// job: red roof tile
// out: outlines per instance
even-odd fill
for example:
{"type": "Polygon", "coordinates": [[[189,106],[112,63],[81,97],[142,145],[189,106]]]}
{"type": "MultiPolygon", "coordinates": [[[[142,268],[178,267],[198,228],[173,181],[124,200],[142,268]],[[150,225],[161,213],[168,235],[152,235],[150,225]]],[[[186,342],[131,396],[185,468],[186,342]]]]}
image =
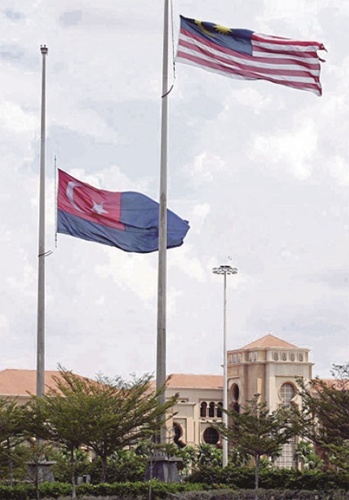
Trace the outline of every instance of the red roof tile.
{"type": "MultiPolygon", "coordinates": [[[[4,370],[0,371],[0,396],[28,396],[28,394],[36,394],[36,370],[8,369],[4,370]]],[[[61,373],[58,371],[45,371],[45,388],[56,388],[53,378],[54,376],[59,377],[61,373]]]]}
{"type": "Polygon", "coordinates": [[[171,388],[186,389],[223,389],[223,375],[207,375],[185,374],[170,374],[167,378],[167,387],[171,388]]]}
{"type": "Polygon", "coordinates": [[[248,344],[241,348],[242,349],[268,348],[278,347],[285,348],[298,348],[298,347],[277,337],[273,336],[275,335],[268,334],[261,338],[249,344],[248,344]]]}

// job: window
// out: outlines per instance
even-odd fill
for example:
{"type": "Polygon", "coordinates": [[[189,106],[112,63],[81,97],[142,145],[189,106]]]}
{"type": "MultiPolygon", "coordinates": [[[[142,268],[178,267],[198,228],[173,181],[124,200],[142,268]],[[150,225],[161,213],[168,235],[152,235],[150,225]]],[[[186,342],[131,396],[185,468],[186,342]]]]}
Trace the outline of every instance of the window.
{"type": "Polygon", "coordinates": [[[175,423],[173,424],[174,442],[175,442],[179,440],[182,434],[182,430],[179,424],[175,423]]]}
{"type": "Polygon", "coordinates": [[[298,359],[300,362],[304,362],[303,361],[304,357],[303,359],[303,355],[304,354],[300,353],[298,355],[298,359]]]}
{"type": "Polygon", "coordinates": [[[287,356],[286,353],[282,353],[281,358],[284,362],[285,361],[287,360],[287,356]]]}
{"type": "Polygon", "coordinates": [[[289,406],[296,393],[294,386],[290,383],[285,383],[281,386],[280,393],[281,397],[285,406],[289,406]]]}
{"type": "Polygon", "coordinates": [[[293,353],[291,353],[290,356],[291,361],[295,361],[295,354],[293,353]]]}
{"type": "MultiPolygon", "coordinates": [[[[296,462],[295,455],[295,438],[292,438],[289,442],[283,445],[281,454],[278,458],[276,462],[279,467],[287,468],[291,468],[295,466],[296,462]]],[[[280,394],[282,401],[281,406],[285,407],[289,407],[292,405],[292,401],[296,394],[296,390],[292,383],[284,383],[280,389],[280,394]]]]}
{"type": "Polygon", "coordinates": [[[218,418],[222,418],[222,409],[223,405],[222,402],[219,402],[217,406],[217,416],[218,418]]]}
{"type": "Polygon", "coordinates": [[[233,401],[238,401],[239,399],[239,389],[238,385],[234,383],[231,388],[231,394],[233,401]]]}
{"type": "Polygon", "coordinates": [[[278,467],[283,468],[291,468],[295,467],[296,463],[295,454],[296,442],[295,438],[292,438],[289,442],[283,445],[281,455],[277,458],[276,463],[278,467]]]}
{"type": "Polygon", "coordinates": [[[222,416],[222,409],[223,405],[222,402],[216,402],[212,401],[210,402],[201,402],[200,405],[200,417],[203,418],[214,418],[216,417],[221,418],[222,416]]]}
{"type": "Polygon", "coordinates": [[[180,448],[184,448],[185,446],[185,444],[182,439],[183,434],[183,430],[181,426],[177,423],[174,423],[173,426],[173,440],[176,445],[180,448]]]}
{"type": "Polygon", "coordinates": [[[204,442],[208,444],[215,445],[218,443],[219,439],[219,434],[217,430],[212,427],[208,427],[204,432],[203,436],[204,442]]]}
{"type": "Polygon", "coordinates": [[[278,353],[276,351],[275,353],[274,351],[273,356],[274,361],[278,361],[279,357],[278,353]]]}

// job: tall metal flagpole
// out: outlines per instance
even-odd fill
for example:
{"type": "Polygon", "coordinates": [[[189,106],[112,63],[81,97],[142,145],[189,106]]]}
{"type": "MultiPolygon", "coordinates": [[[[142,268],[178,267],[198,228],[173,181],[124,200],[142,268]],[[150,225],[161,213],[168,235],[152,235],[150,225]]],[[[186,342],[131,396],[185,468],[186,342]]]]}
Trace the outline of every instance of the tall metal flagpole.
{"type": "MultiPolygon", "coordinates": [[[[156,385],[157,391],[166,384],[166,283],[167,223],[167,173],[168,123],[168,26],[169,0],[164,0],[164,19],[163,42],[162,84],[161,130],[161,153],[160,176],[160,198],[159,221],[159,240],[158,263],[158,303],[157,326],[157,356],[156,385]]],[[[166,444],[166,427],[162,424],[159,438],[160,444],[166,444]]],[[[165,404],[165,391],[159,397],[159,404],[165,404]]]]}
{"type": "Polygon", "coordinates": [[[46,57],[48,50],[45,45],[40,48],[42,56],[42,79],[41,102],[41,136],[40,159],[40,173],[39,212],[39,234],[38,257],[38,298],[37,321],[37,369],[36,392],[37,396],[41,396],[44,394],[45,382],[45,129],[46,125],[45,121],[46,105],[46,57]]]}
{"type": "MultiPolygon", "coordinates": [[[[223,409],[228,411],[228,385],[227,362],[227,339],[226,304],[227,303],[226,296],[226,279],[227,275],[233,274],[237,274],[237,269],[232,267],[228,265],[222,265],[213,269],[212,272],[215,274],[224,275],[223,306],[223,409]]],[[[222,446],[223,450],[222,464],[225,468],[228,463],[228,442],[226,438],[223,438],[222,446]]],[[[223,412],[222,418],[222,422],[226,427],[228,423],[228,418],[227,414],[223,412]]]]}

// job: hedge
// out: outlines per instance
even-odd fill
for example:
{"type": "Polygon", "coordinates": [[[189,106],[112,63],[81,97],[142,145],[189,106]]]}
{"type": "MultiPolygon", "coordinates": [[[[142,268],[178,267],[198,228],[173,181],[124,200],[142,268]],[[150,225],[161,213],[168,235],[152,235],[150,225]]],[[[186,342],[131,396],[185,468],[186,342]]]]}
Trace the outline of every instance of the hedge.
{"type": "MultiPolygon", "coordinates": [[[[93,498],[123,500],[148,500],[151,492],[152,500],[168,499],[177,500],[228,500],[233,499],[254,500],[256,492],[252,489],[245,489],[227,488],[227,484],[219,483],[206,484],[198,483],[164,483],[153,480],[148,482],[101,484],[97,485],[83,484],[76,488],[78,498],[93,498]]],[[[325,481],[319,481],[317,489],[309,490],[305,488],[285,488],[281,486],[271,489],[258,489],[258,500],[293,500],[297,499],[308,500],[330,500],[349,499],[349,490],[345,491],[332,483],[333,475],[328,478],[324,488],[325,481]],[[326,488],[330,484],[332,488],[326,488]]],[[[11,487],[0,484],[0,500],[32,500],[36,498],[34,485],[29,484],[22,484],[11,487]]],[[[56,499],[71,498],[71,484],[55,482],[57,483],[41,483],[39,489],[41,499],[56,499]]],[[[310,479],[314,479],[315,473],[310,479]]]]}
{"type": "MultiPolygon", "coordinates": [[[[339,473],[338,474],[332,471],[325,471],[311,470],[302,472],[291,469],[261,469],[259,477],[259,488],[270,489],[309,490],[311,491],[316,490],[325,491],[337,489],[349,491],[349,474],[339,473]]],[[[187,480],[192,483],[224,484],[228,486],[243,489],[254,489],[255,473],[253,468],[245,467],[236,467],[228,466],[223,469],[218,467],[210,467],[206,466],[199,469],[192,474],[187,480]]]]}

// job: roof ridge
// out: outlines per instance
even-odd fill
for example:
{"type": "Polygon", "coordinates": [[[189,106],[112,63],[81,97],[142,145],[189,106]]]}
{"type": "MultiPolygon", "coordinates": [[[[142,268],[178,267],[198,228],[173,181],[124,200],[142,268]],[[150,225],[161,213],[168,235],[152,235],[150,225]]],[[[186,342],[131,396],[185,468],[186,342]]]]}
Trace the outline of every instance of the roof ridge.
{"type": "Polygon", "coordinates": [[[288,348],[299,348],[299,347],[284,340],[270,333],[268,333],[268,334],[240,348],[240,349],[263,348],[281,347],[288,348]]]}

